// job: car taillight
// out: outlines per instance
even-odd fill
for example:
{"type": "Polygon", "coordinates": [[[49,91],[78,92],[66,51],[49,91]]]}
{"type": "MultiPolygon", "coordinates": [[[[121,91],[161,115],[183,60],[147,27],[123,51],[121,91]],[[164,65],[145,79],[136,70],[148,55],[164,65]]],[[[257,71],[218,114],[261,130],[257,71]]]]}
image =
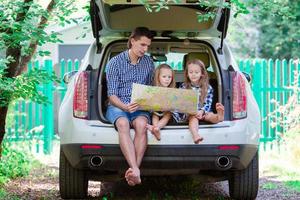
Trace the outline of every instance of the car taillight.
{"type": "Polygon", "coordinates": [[[218,146],[218,149],[221,150],[239,150],[240,148],[240,146],[236,145],[221,145],[223,146],[218,146]]]}
{"type": "Polygon", "coordinates": [[[245,80],[242,74],[238,72],[234,72],[236,73],[233,75],[232,85],[233,85],[232,95],[233,93],[233,102],[232,100],[233,111],[232,116],[233,114],[233,119],[236,120],[244,118],[247,116],[247,102],[246,89],[245,80]]]}
{"type": "Polygon", "coordinates": [[[75,85],[75,87],[73,99],[73,116],[77,118],[86,119],[88,118],[88,73],[86,72],[81,72],[79,75],[75,85]]]}
{"type": "Polygon", "coordinates": [[[103,146],[99,145],[90,145],[86,144],[88,145],[81,145],[80,148],[83,149],[100,149],[105,148],[103,146]]]}

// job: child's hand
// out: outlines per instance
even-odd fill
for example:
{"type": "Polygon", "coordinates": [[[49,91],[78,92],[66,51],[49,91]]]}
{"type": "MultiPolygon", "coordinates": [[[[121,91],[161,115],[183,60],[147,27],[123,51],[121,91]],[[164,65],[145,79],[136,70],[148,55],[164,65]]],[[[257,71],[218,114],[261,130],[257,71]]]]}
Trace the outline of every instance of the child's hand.
{"type": "Polygon", "coordinates": [[[203,120],[204,118],[204,114],[206,113],[202,110],[200,110],[200,112],[199,110],[195,116],[198,120],[203,120]]]}

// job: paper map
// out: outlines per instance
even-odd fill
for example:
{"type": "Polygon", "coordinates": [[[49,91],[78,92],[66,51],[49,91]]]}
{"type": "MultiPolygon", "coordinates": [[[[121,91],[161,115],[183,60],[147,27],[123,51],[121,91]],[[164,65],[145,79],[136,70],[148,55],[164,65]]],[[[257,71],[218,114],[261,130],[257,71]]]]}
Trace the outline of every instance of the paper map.
{"type": "Polygon", "coordinates": [[[199,94],[198,92],[190,89],[183,89],[171,88],[151,86],[133,83],[131,102],[137,102],[140,106],[140,110],[157,111],[176,111],[182,113],[196,114],[197,110],[198,100],[199,94]]]}

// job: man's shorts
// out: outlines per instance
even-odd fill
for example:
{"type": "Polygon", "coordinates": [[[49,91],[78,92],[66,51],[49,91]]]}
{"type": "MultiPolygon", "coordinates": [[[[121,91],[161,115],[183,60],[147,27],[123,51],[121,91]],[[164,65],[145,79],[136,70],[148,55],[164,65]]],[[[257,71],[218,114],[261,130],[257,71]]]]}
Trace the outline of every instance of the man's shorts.
{"type": "Polygon", "coordinates": [[[108,105],[106,115],[106,119],[111,122],[115,127],[117,131],[116,124],[115,124],[118,118],[123,117],[127,118],[131,126],[132,126],[132,123],[137,117],[142,116],[146,117],[148,121],[149,125],[151,122],[150,117],[150,113],[146,111],[142,111],[138,110],[134,112],[130,113],[131,112],[126,112],[119,108],[112,105],[108,105]]]}

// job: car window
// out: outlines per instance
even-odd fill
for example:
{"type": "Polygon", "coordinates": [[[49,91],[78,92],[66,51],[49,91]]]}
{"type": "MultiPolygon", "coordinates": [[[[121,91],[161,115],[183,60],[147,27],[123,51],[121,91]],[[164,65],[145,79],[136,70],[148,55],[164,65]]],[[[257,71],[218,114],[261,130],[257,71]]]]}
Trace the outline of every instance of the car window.
{"type": "Polygon", "coordinates": [[[173,70],[178,71],[183,71],[183,65],[182,67],[183,60],[183,56],[184,58],[185,53],[177,53],[171,52],[164,55],[167,57],[167,61],[165,62],[154,62],[156,67],[161,64],[165,63],[171,66],[173,70]]]}

